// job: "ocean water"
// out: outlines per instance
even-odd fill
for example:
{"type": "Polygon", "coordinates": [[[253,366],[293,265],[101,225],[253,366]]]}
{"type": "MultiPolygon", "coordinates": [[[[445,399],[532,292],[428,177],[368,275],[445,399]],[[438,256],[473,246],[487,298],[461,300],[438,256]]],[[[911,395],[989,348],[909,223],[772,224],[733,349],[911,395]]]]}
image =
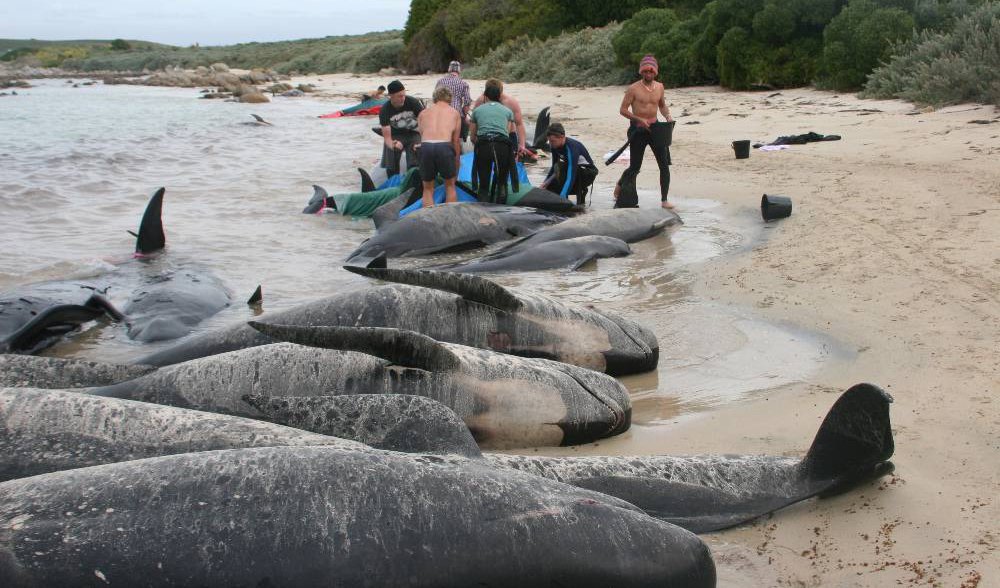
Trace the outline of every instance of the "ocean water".
{"type": "MultiPolygon", "coordinates": [[[[341,270],[342,260],[374,230],[370,220],[354,220],[335,214],[305,215],[300,212],[318,183],[331,193],[359,191],[358,167],[371,168],[380,153],[380,141],[371,131],[375,118],[317,119],[318,115],[349,105],[307,98],[277,98],[268,104],[250,105],[198,99],[198,90],[99,84],[76,87],[64,80],[37,80],[34,87],[0,99],[0,290],[43,280],[92,277],[115,271],[134,249],[134,240],[127,231],[136,229],[148,198],[159,187],[166,187],[163,214],[170,257],[195,261],[216,275],[234,292],[234,304],[197,327],[196,332],[251,318],[255,312],[243,303],[259,284],[263,287],[265,312],[366,285],[365,279],[341,270]],[[260,114],[274,126],[251,125],[252,113],[260,114]]],[[[629,258],[600,260],[595,268],[496,275],[500,283],[619,312],[653,328],[661,342],[661,367],[655,372],[623,379],[636,400],[635,422],[655,425],[747,397],[756,391],[807,378],[838,353],[836,344],[816,334],[762,321],[749,310],[710,305],[691,294],[691,283],[704,263],[748,250],[761,235],[760,223],[710,200],[685,199],[681,213],[686,224],[676,232],[635,244],[629,258]]],[[[45,353],[53,355],[125,362],[171,343],[146,345],[129,340],[122,325],[95,322],[45,353]]],[[[614,166],[598,177],[593,208],[611,208],[610,187],[621,169],[614,166]]],[[[475,256],[469,253],[459,256],[393,259],[392,266],[412,267],[475,256]]],[[[544,176],[544,164],[528,169],[535,183],[544,176]]],[[[656,206],[656,194],[640,194],[643,206],[656,206]]]]}

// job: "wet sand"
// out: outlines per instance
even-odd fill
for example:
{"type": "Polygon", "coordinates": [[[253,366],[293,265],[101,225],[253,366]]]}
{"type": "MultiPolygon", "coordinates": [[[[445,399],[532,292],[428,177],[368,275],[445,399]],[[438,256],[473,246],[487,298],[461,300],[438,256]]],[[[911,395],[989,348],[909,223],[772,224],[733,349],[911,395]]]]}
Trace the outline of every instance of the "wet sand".
{"type": "MultiPolygon", "coordinates": [[[[625,442],[606,442],[569,451],[573,453],[754,453],[802,455],[836,395],[854,383],[866,381],[881,385],[895,397],[892,414],[896,445],[896,473],[838,497],[808,501],[755,523],[707,537],[716,555],[721,585],[854,586],[922,585],[970,587],[1000,585],[1000,529],[1000,396],[1000,113],[992,107],[962,105],[923,111],[902,101],[862,101],[853,96],[805,89],[740,94],[714,88],[668,90],[668,103],[678,122],[674,135],[672,197],[682,217],[704,198],[723,202],[726,215],[760,224],[759,205],[763,193],[789,195],[795,207],[790,218],[769,224],[748,249],[691,266],[691,290],[723,312],[745,314],[824,334],[848,347],[849,354],[804,379],[759,392],[738,403],[655,428],[638,425],[625,442]],[[814,143],[774,152],[752,151],[749,160],[734,160],[731,140],[762,142],[811,131],[842,136],[842,141],[814,143]]],[[[544,106],[598,157],[624,143],[624,120],[616,114],[624,88],[568,89],[513,83],[507,87],[531,117],[544,106]]],[[[334,96],[363,91],[388,80],[338,74],[315,82],[334,96]]],[[[648,156],[639,179],[642,206],[656,205],[656,164],[648,156]]],[[[595,198],[610,200],[610,187],[625,166],[614,164],[599,176],[595,198]]],[[[401,77],[413,94],[429,97],[437,76],[401,77]]],[[[769,361],[764,349],[735,367],[769,361]]],[[[671,406],[662,406],[663,422],[671,422],[671,406]]],[[[670,362],[671,349],[664,344],[664,362],[670,362]]],[[[657,386],[668,386],[662,371],[657,386]]],[[[483,81],[471,81],[474,94],[483,81]]]]}

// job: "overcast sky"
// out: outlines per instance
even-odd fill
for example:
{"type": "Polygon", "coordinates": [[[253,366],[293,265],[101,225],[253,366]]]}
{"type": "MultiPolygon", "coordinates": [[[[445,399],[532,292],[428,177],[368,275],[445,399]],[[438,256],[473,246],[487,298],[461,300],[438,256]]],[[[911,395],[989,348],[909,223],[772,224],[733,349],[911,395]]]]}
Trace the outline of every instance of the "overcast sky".
{"type": "Polygon", "coordinates": [[[360,33],[403,28],[408,12],[410,0],[293,0],[286,2],[270,0],[91,0],[0,0],[0,38],[59,40],[68,39],[109,39],[120,38],[151,41],[181,46],[230,44],[242,42],[288,40],[360,33]]]}

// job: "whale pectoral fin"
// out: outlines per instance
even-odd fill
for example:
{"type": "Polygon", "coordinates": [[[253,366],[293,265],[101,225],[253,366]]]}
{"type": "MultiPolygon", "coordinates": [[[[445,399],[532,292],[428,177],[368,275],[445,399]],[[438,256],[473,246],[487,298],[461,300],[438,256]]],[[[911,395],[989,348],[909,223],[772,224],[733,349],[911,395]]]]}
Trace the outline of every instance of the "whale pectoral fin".
{"type": "Polygon", "coordinates": [[[731,527],[779,509],[809,496],[777,496],[758,498],[745,498],[717,489],[704,486],[660,479],[628,476],[604,476],[569,481],[572,485],[599,492],[625,500],[635,505],[651,516],[671,523],[695,533],[706,533],[731,527]]]}
{"type": "Polygon", "coordinates": [[[521,308],[522,303],[516,295],[502,286],[490,280],[477,276],[453,272],[418,270],[363,268],[352,266],[343,266],[346,270],[356,274],[376,279],[415,286],[431,288],[456,294],[467,300],[490,306],[501,310],[514,311],[521,308]]]}
{"type": "Polygon", "coordinates": [[[396,365],[432,371],[449,371],[459,367],[462,363],[453,352],[436,340],[416,332],[390,328],[323,326],[296,326],[250,321],[249,325],[272,339],[321,348],[360,352],[384,359],[396,365]]]}
{"type": "Polygon", "coordinates": [[[321,434],[357,441],[378,449],[411,453],[434,453],[455,454],[473,458],[481,457],[481,453],[467,426],[451,409],[435,400],[423,396],[388,394],[347,394],[340,395],[309,397],[268,397],[260,395],[243,395],[243,400],[261,412],[272,422],[321,434]]]}
{"type": "Polygon", "coordinates": [[[575,271],[589,265],[596,269],[596,262],[598,258],[597,254],[592,254],[588,256],[583,258],[582,258],[577,261],[570,267],[571,271],[575,271]]]}
{"type": "Polygon", "coordinates": [[[135,249],[135,253],[148,254],[163,249],[165,245],[165,236],[162,223],[162,203],[166,188],[161,187],[154,194],[148,203],[140,223],[135,249]]]}

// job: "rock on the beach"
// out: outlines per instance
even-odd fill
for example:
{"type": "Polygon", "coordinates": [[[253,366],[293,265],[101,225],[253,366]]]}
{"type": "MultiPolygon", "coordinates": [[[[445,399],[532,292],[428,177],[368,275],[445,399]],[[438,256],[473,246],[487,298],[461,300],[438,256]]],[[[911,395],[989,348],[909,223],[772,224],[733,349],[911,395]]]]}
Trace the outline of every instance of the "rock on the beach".
{"type": "Polygon", "coordinates": [[[213,72],[227,73],[230,71],[229,67],[225,63],[219,62],[211,65],[210,68],[213,72]]]}
{"type": "Polygon", "coordinates": [[[242,94],[239,98],[239,102],[244,103],[267,103],[271,100],[265,95],[259,92],[250,92],[242,94]]]}

